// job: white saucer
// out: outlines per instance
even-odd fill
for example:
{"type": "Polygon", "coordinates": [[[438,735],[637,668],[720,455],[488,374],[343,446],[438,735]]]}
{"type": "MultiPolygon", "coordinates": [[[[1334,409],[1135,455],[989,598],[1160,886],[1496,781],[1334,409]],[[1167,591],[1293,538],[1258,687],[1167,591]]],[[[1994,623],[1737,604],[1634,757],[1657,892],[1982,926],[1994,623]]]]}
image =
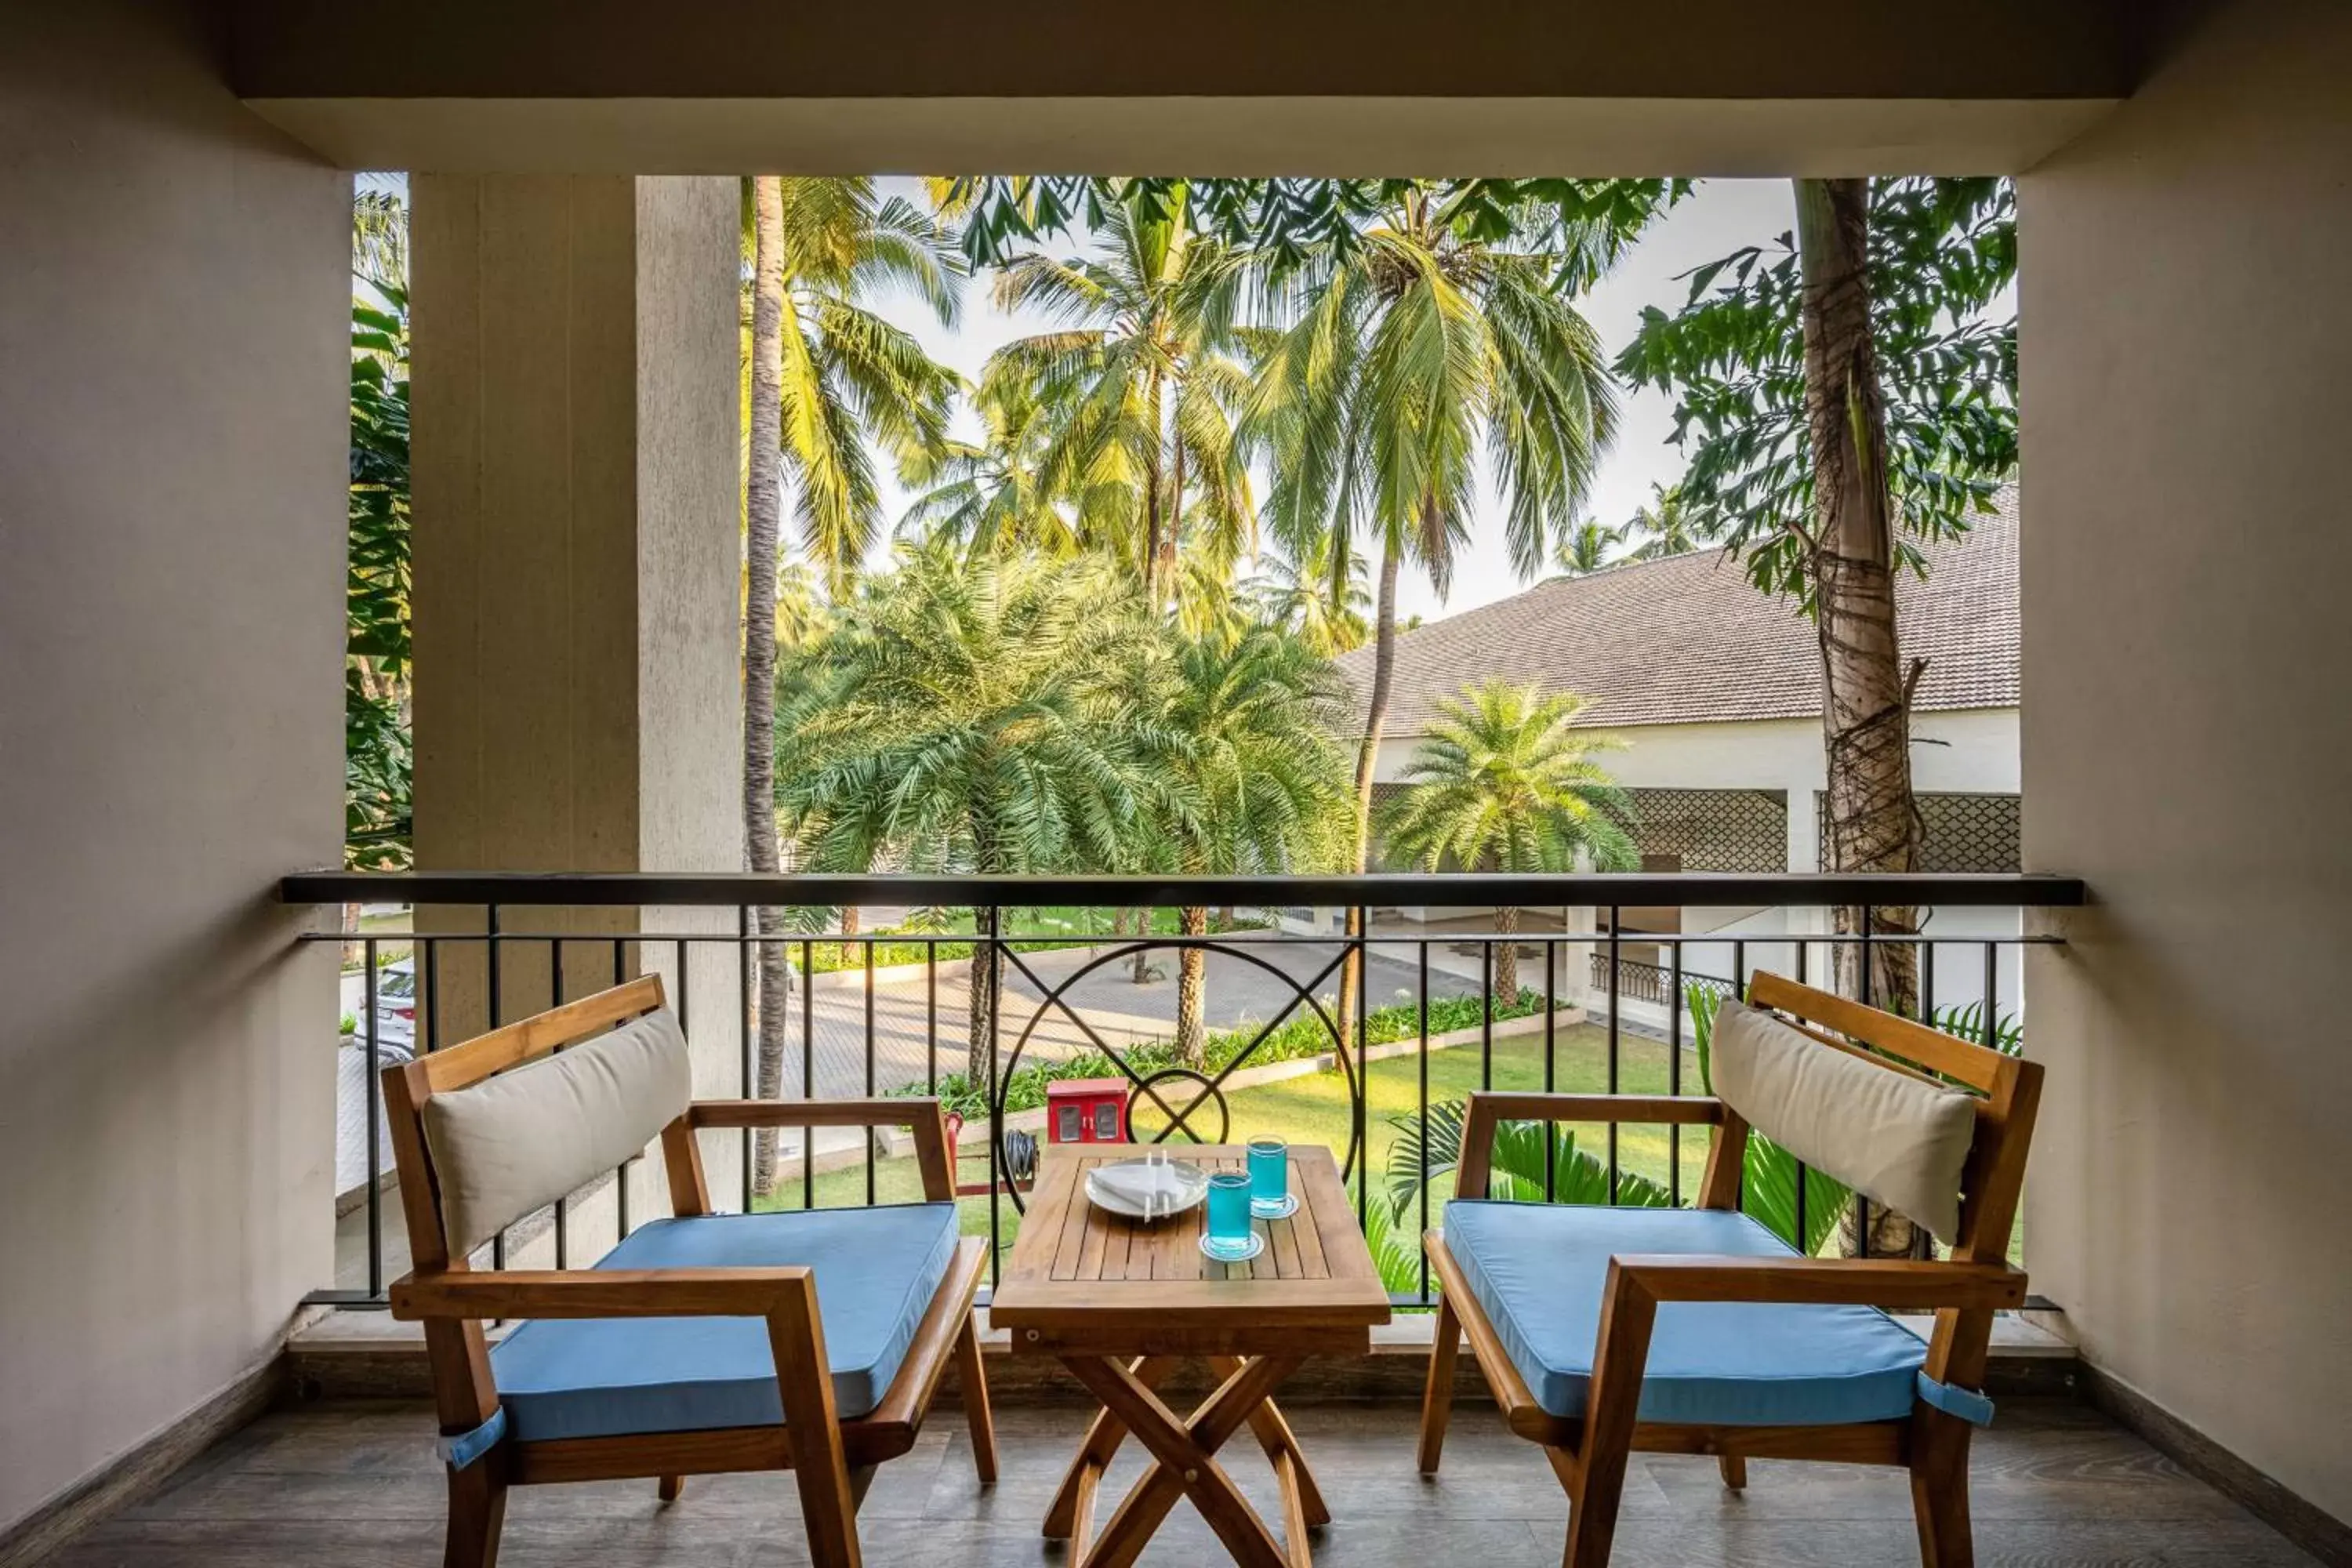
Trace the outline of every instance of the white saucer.
{"type": "Polygon", "coordinates": [[[1198,1244],[1202,1254],[1213,1261],[1230,1263],[1248,1262],[1262,1255],[1265,1244],[1264,1236],[1254,1231],[1248,1238],[1246,1250],[1236,1254],[1212,1250],[1211,1239],[1204,1234],[1198,1244]]]}
{"type": "Polygon", "coordinates": [[[1186,1212],[1202,1203],[1208,1188],[1208,1176],[1200,1167],[1185,1161],[1133,1159],[1094,1167],[1086,1173],[1086,1192],[1091,1202],[1107,1211],[1137,1220],[1158,1220],[1186,1212]]]}
{"type": "Polygon", "coordinates": [[[1262,1221],[1276,1221],[1289,1217],[1298,1212],[1299,1201],[1296,1194],[1286,1193],[1276,1207],[1271,1210],[1260,1210],[1254,1199],[1252,1205],[1252,1218],[1262,1221]]]}

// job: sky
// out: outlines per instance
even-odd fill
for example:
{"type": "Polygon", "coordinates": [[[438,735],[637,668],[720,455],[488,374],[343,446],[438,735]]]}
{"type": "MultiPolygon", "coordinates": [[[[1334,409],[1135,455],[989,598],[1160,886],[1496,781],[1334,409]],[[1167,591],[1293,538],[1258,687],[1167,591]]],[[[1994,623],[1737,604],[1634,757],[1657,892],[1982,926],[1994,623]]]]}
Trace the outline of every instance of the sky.
{"type": "MultiPolygon", "coordinates": [[[[1688,284],[1678,276],[1748,244],[1769,245],[1793,226],[1793,207],[1788,181],[1707,180],[1643,237],[1617,269],[1578,303],[1612,357],[1632,337],[1645,305],[1676,310],[1686,299],[1688,284]]],[[[1670,443],[1673,403],[1660,392],[1620,392],[1620,435],[1593,479],[1590,513],[1610,527],[1624,523],[1650,497],[1653,483],[1672,485],[1684,468],[1684,458],[1670,443]]],[[[948,330],[910,298],[885,296],[873,302],[879,312],[916,335],[933,357],[976,383],[989,354],[1007,342],[1055,328],[1055,322],[1037,312],[1007,314],[992,306],[984,277],[969,282],[961,326],[948,330]]],[[[1400,584],[1400,615],[1433,619],[1507,597],[1528,584],[1513,574],[1503,541],[1499,502],[1484,486],[1467,551],[1458,560],[1450,595],[1442,602],[1425,575],[1408,566],[1400,584]]],[[[893,526],[908,499],[884,474],[887,516],[893,526]]],[[[919,181],[892,179],[880,182],[887,192],[921,200],[919,181]]],[[[1077,236],[1044,247],[1055,255],[1081,255],[1087,242],[1077,236]]],[[[975,440],[980,433],[977,417],[965,409],[957,434],[975,440]]]]}

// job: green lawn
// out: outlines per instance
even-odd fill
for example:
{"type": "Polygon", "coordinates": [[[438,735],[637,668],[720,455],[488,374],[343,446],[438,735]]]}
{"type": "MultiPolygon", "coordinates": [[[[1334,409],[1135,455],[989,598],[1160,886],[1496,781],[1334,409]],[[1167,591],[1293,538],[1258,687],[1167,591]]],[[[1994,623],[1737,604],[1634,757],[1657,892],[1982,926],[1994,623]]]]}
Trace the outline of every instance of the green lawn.
{"type": "MultiPolygon", "coordinates": [[[[1266,1132],[1343,1152],[1348,1140],[1349,1106],[1344,1076],[1335,1070],[1231,1091],[1233,1140],[1266,1132]]],[[[1488,1081],[1496,1089],[1539,1089],[1545,1086],[1542,1037],[1539,1034],[1497,1040],[1494,1047],[1491,1081],[1485,1078],[1481,1049],[1474,1044],[1428,1053],[1429,1096],[1433,1102],[1461,1098],[1488,1081]]],[[[1369,1067],[1368,1130],[1376,1189],[1384,1184],[1388,1151],[1397,1133],[1387,1119],[1414,1114],[1421,1058],[1408,1055],[1374,1062],[1369,1067]]],[[[1560,1030],[1555,1048],[1553,1087],[1564,1091],[1601,1092],[1609,1089],[1607,1031],[1590,1025],[1560,1030]]],[[[1620,1042],[1618,1091],[1629,1093],[1663,1092],[1669,1087],[1666,1047],[1659,1042],[1625,1035],[1620,1042]]],[[[1621,1168],[1667,1181],[1672,1151],[1667,1129],[1629,1126],[1619,1131],[1621,1168]]],[[[859,1167],[817,1174],[813,1184],[816,1207],[848,1206],[866,1202],[866,1173],[859,1167]]],[[[880,1203],[918,1201],[921,1193],[912,1160],[877,1163],[874,1194],[880,1203]]],[[[1683,1187],[1687,1201],[1706,1155],[1706,1131],[1686,1128],[1680,1142],[1683,1187]]],[[[987,1199],[974,1196],[961,1201],[963,1234],[986,1236],[989,1226],[987,1199]]],[[[782,1189],[761,1207],[803,1207],[802,1173],[789,1167],[782,1189]]],[[[1605,1160],[1609,1150],[1605,1128],[1577,1128],[1579,1146],[1605,1160]]],[[[963,1173],[966,1181],[986,1180],[985,1151],[967,1150],[963,1173]]],[[[1696,1061],[1685,1050],[1681,1081],[1684,1092],[1698,1092],[1696,1061]]],[[[1019,1218],[1008,1203],[1000,1215],[1003,1241],[1009,1246],[1019,1218]]],[[[1139,1117],[1138,1131],[1148,1133],[1160,1123],[1139,1117]]],[[[1208,1131],[1216,1127],[1213,1111],[1203,1110],[1208,1131]]]]}

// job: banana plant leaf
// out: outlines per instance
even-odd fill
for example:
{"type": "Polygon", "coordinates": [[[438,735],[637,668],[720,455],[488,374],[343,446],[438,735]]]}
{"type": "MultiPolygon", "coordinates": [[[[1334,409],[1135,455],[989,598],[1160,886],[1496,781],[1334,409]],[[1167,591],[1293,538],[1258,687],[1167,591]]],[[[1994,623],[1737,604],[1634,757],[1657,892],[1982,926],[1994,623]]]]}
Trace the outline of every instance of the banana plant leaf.
{"type": "MultiPolygon", "coordinates": [[[[1542,1202],[1545,1194],[1545,1151],[1548,1141],[1552,1151],[1554,1202],[1605,1205],[1612,1202],[1610,1170],[1603,1162],[1578,1147],[1573,1130],[1528,1121],[1507,1121],[1498,1124],[1488,1190],[1489,1196],[1524,1202],[1542,1202]]],[[[1451,1100],[1430,1104],[1425,1152],[1419,1117],[1405,1114],[1388,1119],[1398,1135],[1389,1150],[1388,1174],[1391,1201],[1400,1215],[1416,1197],[1426,1171],[1434,1204],[1459,1163],[1467,1106],[1465,1100],[1451,1100]]],[[[1621,1206],[1670,1207],[1668,1188],[1643,1175],[1620,1168],[1613,1201],[1621,1206]]]]}

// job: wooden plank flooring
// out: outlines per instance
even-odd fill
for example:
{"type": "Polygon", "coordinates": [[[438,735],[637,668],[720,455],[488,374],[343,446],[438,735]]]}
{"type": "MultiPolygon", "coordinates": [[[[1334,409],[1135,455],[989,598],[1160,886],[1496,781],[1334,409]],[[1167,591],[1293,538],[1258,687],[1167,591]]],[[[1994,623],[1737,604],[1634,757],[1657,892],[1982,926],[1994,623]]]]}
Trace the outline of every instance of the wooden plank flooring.
{"type": "MultiPolygon", "coordinates": [[[[424,1405],[355,1402],[270,1415],[209,1450],[146,1500],[52,1555],[45,1568],[425,1568],[439,1561],[444,1492],[424,1405]]],[[[1975,1452],[1974,1495],[1979,1563],[1986,1568],[2300,1568],[2314,1562],[2231,1501],[2084,1406],[2012,1399],[1975,1452]]],[[[1322,1568],[1520,1568],[1559,1563],[1567,1504],[1535,1447],[1508,1438],[1489,1407],[1457,1410],[1442,1476],[1426,1484],[1414,1474],[1412,1408],[1298,1405],[1288,1410],[1335,1518],[1317,1542],[1322,1568]]],[[[1907,1485],[1899,1472],[1754,1461],[1744,1497],[1722,1489],[1713,1459],[1634,1455],[1614,1559],[1623,1568],[1916,1564],[1907,1485]]],[[[881,1468],[861,1517],[866,1562],[875,1568],[1066,1568],[1066,1552],[1039,1536],[1040,1520],[1087,1422],[1080,1408],[999,1408],[1003,1479],[984,1490],[972,1479],[968,1441],[953,1411],[939,1412],[909,1456],[881,1468]]],[[[782,1475],[692,1479],[679,1504],[660,1505],[651,1481],[518,1489],[509,1507],[502,1568],[761,1568],[806,1563],[792,1481],[782,1475]]],[[[1181,1504],[1142,1559],[1144,1564],[1211,1568],[1228,1560],[1206,1528],[1181,1504]]],[[[1231,1468],[1258,1508],[1278,1519],[1271,1475],[1251,1445],[1239,1446],[1231,1468]]],[[[1144,1462],[1129,1443],[1105,1484],[1115,1500],[1144,1462]]]]}

